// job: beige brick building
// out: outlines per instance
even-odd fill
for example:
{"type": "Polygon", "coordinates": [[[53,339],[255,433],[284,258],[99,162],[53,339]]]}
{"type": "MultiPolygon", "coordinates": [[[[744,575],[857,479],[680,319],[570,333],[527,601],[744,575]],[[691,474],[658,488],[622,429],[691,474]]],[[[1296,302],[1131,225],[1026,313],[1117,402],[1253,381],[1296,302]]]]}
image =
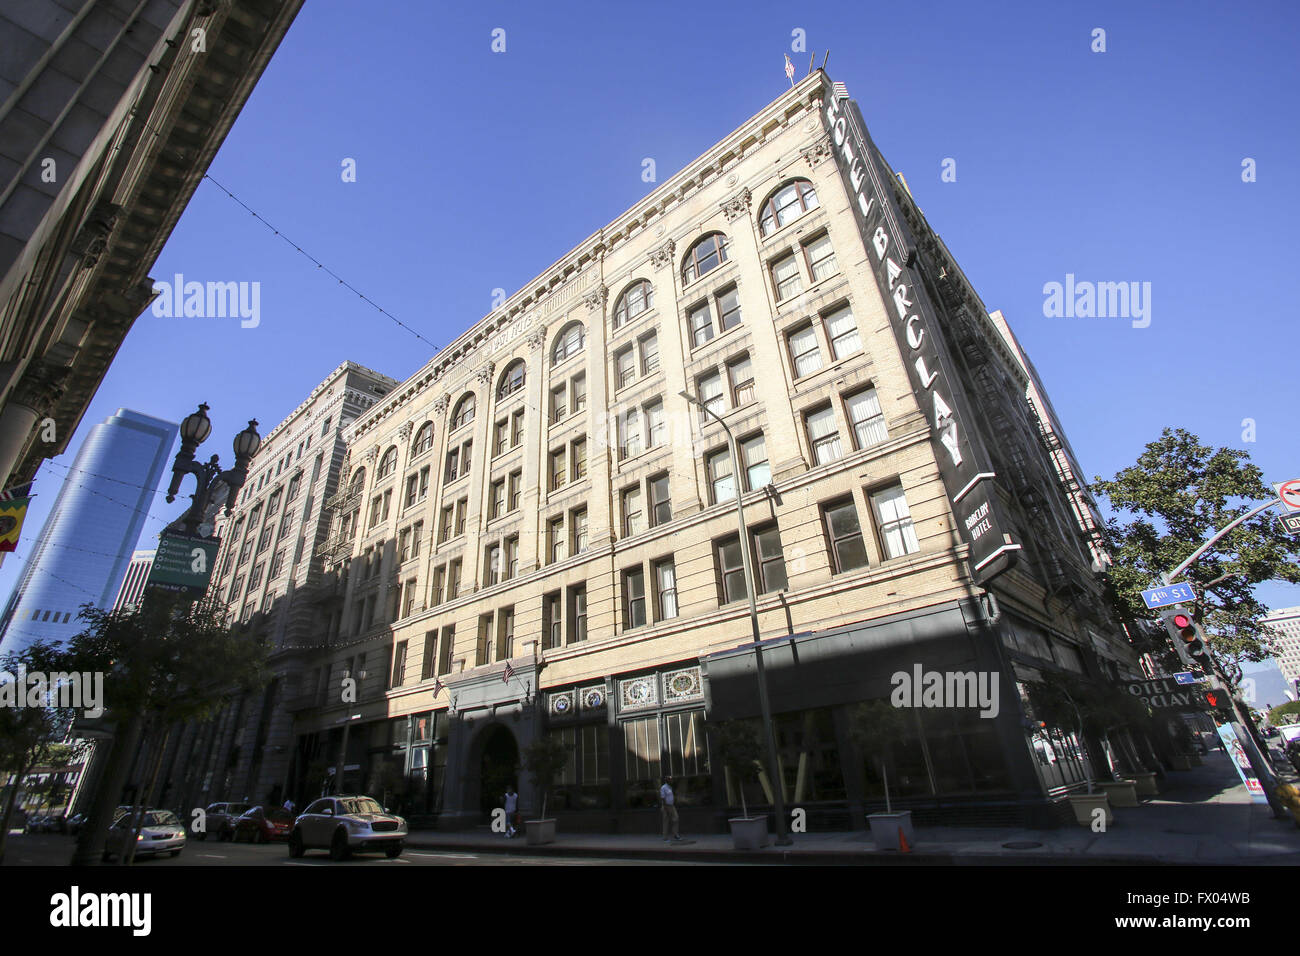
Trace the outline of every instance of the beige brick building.
{"type": "MultiPolygon", "coordinates": [[[[1028,374],[904,188],[848,118],[850,104],[818,71],[792,88],[635,206],[578,245],[349,424],[338,492],[329,499],[331,537],[320,545],[313,655],[285,679],[295,758],[284,782],[301,807],[343,765],[343,791],[364,790],[442,826],[478,825],[512,779],[535,807],[530,780],[515,769],[521,747],[549,732],[572,749],[555,802],[571,827],[653,828],[659,775],[674,772],[687,821],[719,821],[738,795],[710,755],[710,722],[757,714],[749,617],[734,498],[739,492],[754,551],[757,600],[788,805],[807,807],[816,825],[859,825],[883,790],[849,740],[853,704],[890,695],[892,676],[914,668],[1000,675],[993,715],[960,706],[920,713],[891,758],[893,795],[923,812],[949,807],[1033,817],[1082,778],[1065,733],[1029,738],[1023,728],[1023,686],[1050,668],[1101,681],[1136,669],[1120,629],[1103,612],[1086,542],[1025,397],[1028,374]],[[734,474],[723,429],[680,396],[686,391],[710,406],[738,438],[741,462],[734,474]]],[[[1139,759],[1126,742],[1115,759],[1139,759]]],[[[771,798],[766,778],[751,799],[771,798]]]]}

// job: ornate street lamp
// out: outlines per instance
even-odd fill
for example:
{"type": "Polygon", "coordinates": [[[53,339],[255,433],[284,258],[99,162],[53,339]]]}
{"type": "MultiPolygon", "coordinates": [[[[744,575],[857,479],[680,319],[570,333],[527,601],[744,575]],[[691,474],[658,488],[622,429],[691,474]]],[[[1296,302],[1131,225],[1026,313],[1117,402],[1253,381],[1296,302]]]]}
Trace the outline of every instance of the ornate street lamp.
{"type": "Polygon", "coordinates": [[[217,481],[224,482],[229,490],[225,510],[228,516],[236,501],[236,497],[247,478],[247,465],[260,446],[261,438],[256,429],[258,421],[250,420],[246,429],[237,434],[234,440],[235,466],[227,471],[222,471],[215,453],[206,463],[195,463],[194,453],[211,432],[211,423],[206,413],[209,406],[204,402],[180,424],[181,446],[172,465],[172,478],[166,498],[167,503],[174,501],[185,474],[193,474],[196,480],[196,490],[192,496],[192,505],[179,522],[189,535],[198,535],[212,491],[217,481]]]}

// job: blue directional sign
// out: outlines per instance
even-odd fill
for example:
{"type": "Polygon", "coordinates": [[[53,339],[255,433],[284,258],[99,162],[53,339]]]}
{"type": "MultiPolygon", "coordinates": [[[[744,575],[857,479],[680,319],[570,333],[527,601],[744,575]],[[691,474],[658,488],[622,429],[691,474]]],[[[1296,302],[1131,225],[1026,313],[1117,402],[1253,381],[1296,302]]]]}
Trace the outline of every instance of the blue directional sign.
{"type": "Polygon", "coordinates": [[[1186,684],[1194,684],[1203,682],[1203,677],[1200,675],[1195,675],[1190,672],[1177,672],[1173,676],[1177,684],[1183,685],[1186,684]]]}
{"type": "Polygon", "coordinates": [[[1155,587],[1142,591],[1142,596],[1149,610],[1180,603],[1195,603],[1195,597],[1191,584],[1181,583],[1155,587]]]}

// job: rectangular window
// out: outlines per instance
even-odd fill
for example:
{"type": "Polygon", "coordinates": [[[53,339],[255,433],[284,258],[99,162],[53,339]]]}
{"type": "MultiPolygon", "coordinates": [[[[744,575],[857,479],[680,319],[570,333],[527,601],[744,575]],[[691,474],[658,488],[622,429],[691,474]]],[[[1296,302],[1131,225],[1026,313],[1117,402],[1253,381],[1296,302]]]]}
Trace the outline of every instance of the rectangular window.
{"type": "Polygon", "coordinates": [[[834,573],[839,573],[868,565],[868,558],[854,501],[850,498],[823,505],[823,516],[830,547],[834,573]]]}
{"type": "Polygon", "coordinates": [[[588,548],[587,512],[584,508],[572,512],[572,534],[573,554],[579,554],[585,552],[588,548]]]}
{"type": "Polygon", "coordinates": [[[814,283],[835,274],[839,271],[833,247],[827,234],[804,245],[804,251],[814,283]]]}
{"type": "Polygon", "coordinates": [[[572,379],[571,403],[573,412],[577,413],[585,410],[586,402],[586,389],[585,374],[581,374],[572,379]]]}
{"type": "Polygon", "coordinates": [[[408,641],[400,641],[395,648],[390,687],[395,688],[402,686],[404,682],[408,644],[408,641]]]}
{"type": "Polygon", "coordinates": [[[490,513],[492,518],[500,518],[505,514],[506,506],[506,496],[505,479],[503,478],[492,482],[490,486],[490,513]]]}
{"type": "Polygon", "coordinates": [[[667,428],[662,400],[656,400],[644,406],[644,410],[646,418],[649,447],[653,448],[665,445],[667,438],[667,428]]]}
{"type": "Polygon", "coordinates": [[[562,447],[550,453],[549,458],[550,490],[552,491],[562,488],[566,482],[565,449],[562,447]]]}
{"type": "Polygon", "coordinates": [[[558,591],[543,596],[543,633],[544,649],[556,648],[562,645],[561,595],[558,591]]]}
{"type": "Polygon", "coordinates": [[[582,480],[587,474],[587,458],[586,441],[585,437],[573,442],[571,454],[573,481],[582,480]]]}
{"type": "Polygon", "coordinates": [[[810,325],[790,334],[788,341],[796,378],[801,378],[822,369],[822,361],[814,329],[810,325]]]}
{"type": "Polygon", "coordinates": [[[435,676],[437,659],[437,629],[425,632],[424,647],[421,674],[422,682],[435,676]]]}
{"type": "Polygon", "coordinates": [[[495,457],[503,454],[509,447],[509,419],[503,419],[495,423],[494,430],[494,439],[493,444],[495,457]]]}
{"type": "Polygon", "coordinates": [[[628,410],[620,419],[620,461],[640,454],[643,450],[643,442],[641,418],[640,410],[634,407],[628,410]]]}
{"type": "Polygon", "coordinates": [[[734,477],[732,469],[732,460],[728,449],[723,449],[708,456],[706,461],[713,503],[716,504],[731,500],[736,496],[734,477]]]}
{"type": "Polygon", "coordinates": [[[511,416],[510,448],[518,447],[522,442],[522,438],[524,423],[524,409],[518,409],[511,416]]]}
{"type": "Polygon", "coordinates": [[[629,629],[644,626],[646,621],[644,570],[638,567],[624,571],[625,617],[625,629],[629,629]]]}
{"type": "Polygon", "coordinates": [[[410,557],[414,558],[419,556],[421,547],[421,541],[424,531],[424,523],[422,519],[414,524],[412,530],[412,544],[410,557]]]}
{"type": "Polygon", "coordinates": [[[547,545],[550,563],[555,563],[565,558],[564,516],[560,516],[552,519],[548,522],[547,535],[548,541],[547,545]]]}
{"type": "Polygon", "coordinates": [[[755,569],[758,579],[758,586],[760,593],[786,589],[788,583],[778,528],[774,525],[766,529],[753,532],[758,567],[755,569]]]}
{"type": "Polygon", "coordinates": [[[883,553],[888,560],[919,551],[919,545],[902,486],[898,485],[871,494],[873,509],[876,515],[883,553]]]}
{"type": "Polygon", "coordinates": [[[741,546],[738,536],[733,536],[717,544],[717,557],[722,593],[722,604],[745,599],[747,595],[741,546]]]}
{"type": "Polygon", "coordinates": [[[628,347],[615,354],[615,378],[616,388],[622,388],[631,383],[635,378],[636,369],[635,358],[632,347],[628,347]]]}
{"type": "Polygon", "coordinates": [[[842,447],[832,408],[828,405],[813,412],[808,413],[806,417],[807,432],[815,464],[820,465],[839,459],[842,455],[842,447]]]}
{"type": "Polygon", "coordinates": [[[628,537],[645,530],[645,518],[642,503],[641,490],[639,486],[634,486],[622,492],[622,506],[624,518],[624,536],[628,537]]]}
{"type": "Polygon", "coordinates": [[[778,301],[790,298],[802,291],[802,274],[797,260],[794,255],[790,254],[772,264],[771,268],[776,297],[778,301]]]}
{"type": "Polygon", "coordinates": [[[458,558],[451,561],[448,566],[447,587],[447,596],[448,600],[458,597],[461,577],[462,559],[458,558]]]}
{"type": "Polygon", "coordinates": [[[256,553],[260,554],[270,546],[274,535],[274,527],[268,522],[259,539],[256,553]]]}
{"type": "Polygon", "coordinates": [[[728,372],[731,384],[733,407],[738,407],[752,401],[754,397],[754,384],[752,364],[747,355],[728,364],[728,372]]]}
{"type": "Polygon", "coordinates": [[[508,487],[507,510],[511,512],[518,510],[520,506],[522,477],[522,471],[518,470],[511,473],[508,477],[508,487]]]}
{"type": "Polygon", "coordinates": [[[416,599],[418,591],[416,579],[412,578],[407,581],[404,591],[402,613],[403,618],[411,616],[416,610],[416,599]]]}
{"type": "Polygon", "coordinates": [[[382,505],[382,519],[386,520],[389,516],[392,493],[392,488],[383,492],[382,505]]]}
{"type": "Polygon", "coordinates": [[[476,649],[475,666],[484,666],[490,662],[493,621],[493,615],[490,613],[485,615],[481,615],[479,619],[476,649]]]}
{"type": "Polygon", "coordinates": [[[442,508],[441,512],[439,534],[439,543],[448,541],[453,536],[455,527],[454,516],[454,505],[448,505],[442,508]]]}
{"type": "Polygon", "coordinates": [[[446,459],[445,482],[450,482],[455,480],[461,475],[460,466],[460,452],[458,448],[448,450],[446,459]]]}
{"type": "Polygon", "coordinates": [[[485,554],[485,586],[491,586],[497,584],[502,580],[502,550],[500,544],[495,544],[487,547],[485,554]]]}
{"type": "Polygon", "coordinates": [[[272,580],[277,577],[283,572],[285,564],[287,549],[281,549],[275,555],[272,562],[269,576],[272,580]]]}
{"type": "Polygon", "coordinates": [[[569,632],[568,639],[569,643],[584,641],[587,637],[587,622],[586,591],[585,586],[580,585],[569,588],[569,632]]]}
{"type": "Polygon", "coordinates": [[[861,350],[861,341],[855,317],[850,309],[846,306],[827,315],[824,320],[833,358],[838,360],[861,350]]]}
{"type": "Polygon", "coordinates": [[[551,422],[557,422],[561,421],[566,417],[567,411],[567,388],[565,384],[551,390],[551,422]]]}
{"type": "Polygon", "coordinates": [[[439,649],[438,675],[442,676],[450,672],[452,659],[452,654],[455,637],[455,624],[446,626],[442,630],[439,649]]]}
{"type": "Polygon", "coordinates": [[[678,613],[677,595],[675,577],[675,567],[673,559],[669,558],[658,561],[654,565],[655,584],[658,614],[657,620],[666,620],[676,617],[678,613]]]}
{"type": "Polygon", "coordinates": [[[497,617],[497,661],[509,660],[513,655],[514,621],[514,607],[510,606],[499,611],[497,617]]]}
{"type": "Polygon", "coordinates": [[[642,374],[648,375],[658,369],[660,364],[657,337],[652,334],[641,339],[640,343],[642,364],[642,374]]]}
{"type": "Polygon", "coordinates": [[[724,332],[741,323],[741,315],[738,294],[734,287],[718,295],[717,304],[721,328],[724,332]]]}
{"type": "Polygon", "coordinates": [[[757,435],[740,442],[740,455],[746,471],[746,485],[748,491],[754,491],[762,488],[771,482],[771,475],[764,437],[761,433],[757,435]]]}
{"type": "Polygon", "coordinates": [[[431,605],[435,607],[443,602],[443,594],[446,578],[446,565],[435,568],[433,575],[430,597],[431,605]]]}
{"type": "Polygon", "coordinates": [[[410,540],[411,530],[408,528],[400,531],[398,541],[398,563],[404,563],[410,559],[410,540]]]}
{"type": "Polygon", "coordinates": [[[504,579],[511,579],[518,576],[519,569],[518,550],[518,536],[511,536],[503,541],[503,569],[504,579]]]}
{"type": "Polygon", "coordinates": [[[869,388],[846,398],[845,402],[848,418],[851,424],[857,448],[862,449],[881,443],[888,438],[884,417],[881,410],[877,394],[874,388],[869,388]]]}
{"type": "Polygon", "coordinates": [[[698,347],[710,341],[714,336],[714,331],[710,309],[707,301],[690,312],[688,318],[692,347],[698,347]]]}
{"type": "Polygon", "coordinates": [[[720,417],[725,410],[725,400],[722,380],[720,373],[714,372],[697,379],[697,394],[701,405],[700,418],[701,424],[706,424],[714,420],[704,409],[707,409],[720,417]]]}
{"type": "Polygon", "coordinates": [[[669,485],[669,477],[666,473],[650,477],[648,483],[650,506],[650,519],[651,525],[656,527],[669,523],[672,519],[672,510],[669,485]]]}
{"type": "Polygon", "coordinates": [[[456,506],[456,513],[455,534],[458,536],[465,532],[468,498],[464,497],[457,501],[456,506]]]}

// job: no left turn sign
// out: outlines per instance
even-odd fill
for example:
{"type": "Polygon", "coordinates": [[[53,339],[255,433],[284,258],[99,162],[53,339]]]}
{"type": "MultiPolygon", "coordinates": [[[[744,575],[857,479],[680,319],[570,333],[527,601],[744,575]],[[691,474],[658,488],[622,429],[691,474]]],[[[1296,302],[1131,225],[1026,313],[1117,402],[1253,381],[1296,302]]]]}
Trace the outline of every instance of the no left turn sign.
{"type": "Polygon", "coordinates": [[[1300,479],[1293,479],[1286,482],[1274,483],[1273,487],[1284,505],[1290,512],[1300,512],[1300,479]]]}

